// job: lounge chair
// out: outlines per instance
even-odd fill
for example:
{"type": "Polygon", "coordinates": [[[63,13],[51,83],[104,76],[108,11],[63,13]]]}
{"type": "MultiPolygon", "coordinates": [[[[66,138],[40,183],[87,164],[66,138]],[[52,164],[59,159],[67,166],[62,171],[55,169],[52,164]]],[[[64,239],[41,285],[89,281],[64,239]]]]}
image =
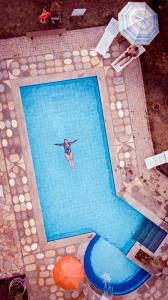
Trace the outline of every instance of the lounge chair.
{"type": "Polygon", "coordinates": [[[122,62],[123,64],[123,60],[118,63],[117,62],[123,55],[126,51],[127,53],[127,49],[114,61],[113,62],[111,65],[117,72],[120,72],[128,65],[134,60],[138,58],[141,54],[145,52],[147,50],[142,46],[140,46],[138,47],[139,51],[138,55],[135,57],[133,57],[128,61],[124,64],[121,65],[122,62]]]}
{"type": "Polygon", "coordinates": [[[105,31],[98,44],[95,49],[96,53],[97,52],[103,56],[108,52],[110,46],[113,40],[117,35],[119,32],[119,28],[118,21],[116,19],[112,18],[105,29],[105,31]]]}
{"type": "Polygon", "coordinates": [[[147,169],[155,168],[153,167],[159,166],[163,164],[168,163],[168,151],[165,151],[161,153],[147,158],[146,157],[145,162],[147,169]]]}
{"type": "Polygon", "coordinates": [[[112,35],[114,36],[118,36],[117,35],[119,32],[119,22],[114,18],[112,18],[108,24],[105,29],[105,32],[107,32],[112,35]]]}

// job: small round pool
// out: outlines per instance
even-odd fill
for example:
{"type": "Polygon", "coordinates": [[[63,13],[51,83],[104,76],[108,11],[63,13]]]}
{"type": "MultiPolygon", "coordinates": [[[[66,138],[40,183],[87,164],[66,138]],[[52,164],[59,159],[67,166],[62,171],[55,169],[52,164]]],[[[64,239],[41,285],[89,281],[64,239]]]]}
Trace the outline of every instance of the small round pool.
{"type": "Polygon", "coordinates": [[[146,281],[151,275],[142,269],[133,262],[126,257],[119,249],[107,241],[100,237],[101,236],[96,235],[92,240],[88,246],[85,254],[84,261],[84,266],[86,274],[91,283],[99,290],[103,292],[105,288],[105,278],[109,277],[108,278],[108,294],[119,295],[127,294],[136,289],[146,281]]]}

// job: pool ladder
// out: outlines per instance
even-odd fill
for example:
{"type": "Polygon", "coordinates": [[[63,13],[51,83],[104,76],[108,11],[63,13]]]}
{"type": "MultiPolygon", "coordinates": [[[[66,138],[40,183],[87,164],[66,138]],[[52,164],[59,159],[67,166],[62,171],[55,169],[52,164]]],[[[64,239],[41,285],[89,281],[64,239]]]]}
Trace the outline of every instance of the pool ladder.
{"type": "Polygon", "coordinates": [[[151,221],[147,219],[145,219],[139,228],[136,232],[132,238],[140,243],[152,252],[154,253],[157,249],[166,236],[167,234],[165,231],[151,221]]]}

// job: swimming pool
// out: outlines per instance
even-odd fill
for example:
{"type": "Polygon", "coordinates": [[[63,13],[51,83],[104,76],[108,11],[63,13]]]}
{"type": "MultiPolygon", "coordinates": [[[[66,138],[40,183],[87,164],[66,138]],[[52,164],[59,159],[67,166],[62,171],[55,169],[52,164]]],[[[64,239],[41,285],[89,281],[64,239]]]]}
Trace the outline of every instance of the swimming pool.
{"type": "Polygon", "coordinates": [[[100,236],[96,235],[91,241],[88,246],[84,257],[84,265],[86,274],[90,281],[95,287],[103,292],[105,290],[107,294],[118,295],[123,295],[131,292],[136,289],[144,283],[151,275],[144,270],[140,268],[133,262],[128,259],[118,248],[111,244],[100,236]]]}
{"type": "Polygon", "coordinates": [[[93,76],[84,78],[20,87],[23,107],[36,178],[40,201],[44,222],[47,241],[51,241],[76,235],[94,231],[110,243],[126,254],[133,244],[133,235],[143,221],[144,217],[120,198],[116,196],[112,170],[101,102],[97,77],[93,76]],[[79,139],[72,147],[75,164],[75,171],[71,170],[66,159],[65,159],[62,147],[57,147],[53,145],[56,143],[62,143],[65,137],[70,140],[79,139]]]}

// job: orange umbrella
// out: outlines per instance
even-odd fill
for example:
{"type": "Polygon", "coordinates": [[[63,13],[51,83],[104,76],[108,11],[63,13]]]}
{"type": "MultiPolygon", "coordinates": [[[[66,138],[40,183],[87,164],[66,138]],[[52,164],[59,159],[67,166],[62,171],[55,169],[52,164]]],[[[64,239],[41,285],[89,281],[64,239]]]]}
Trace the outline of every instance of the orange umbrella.
{"type": "Polygon", "coordinates": [[[53,270],[54,282],[61,287],[66,290],[78,290],[80,287],[81,282],[84,280],[84,269],[80,261],[76,258],[72,256],[65,256],[61,258],[60,258],[56,264],[53,270]]]}

